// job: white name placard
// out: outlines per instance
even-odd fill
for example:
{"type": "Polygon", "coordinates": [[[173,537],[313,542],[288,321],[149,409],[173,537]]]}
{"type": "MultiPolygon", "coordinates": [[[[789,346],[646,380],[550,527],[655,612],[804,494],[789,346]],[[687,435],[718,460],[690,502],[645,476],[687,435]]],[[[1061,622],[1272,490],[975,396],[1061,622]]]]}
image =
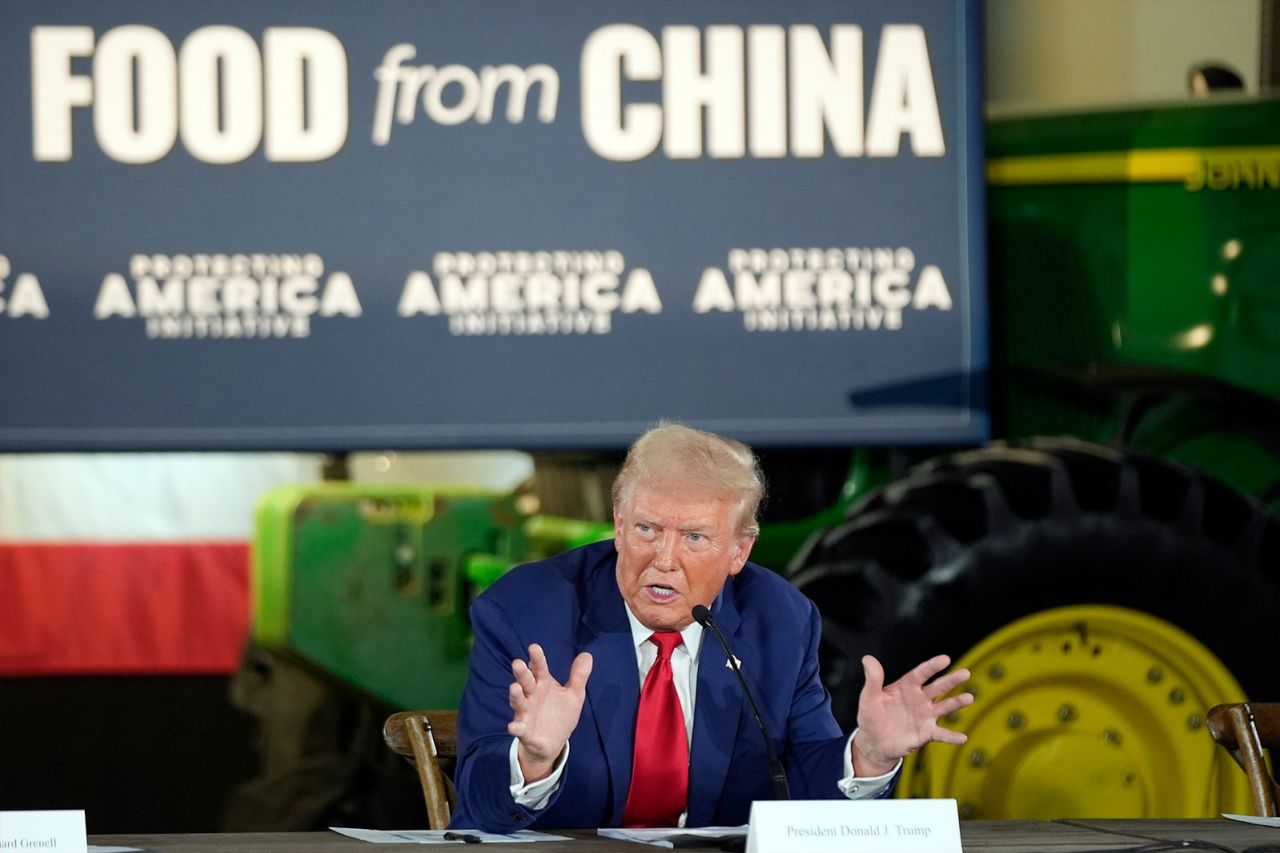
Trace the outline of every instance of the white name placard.
{"type": "Polygon", "coordinates": [[[905,799],[849,801],[816,800],[798,801],[757,801],[751,807],[746,853],[942,853],[962,853],[956,802],[952,799],[905,799]]]}
{"type": "Polygon", "coordinates": [[[43,811],[0,811],[0,853],[87,853],[85,814],[84,810],[47,810],[43,811]]]}

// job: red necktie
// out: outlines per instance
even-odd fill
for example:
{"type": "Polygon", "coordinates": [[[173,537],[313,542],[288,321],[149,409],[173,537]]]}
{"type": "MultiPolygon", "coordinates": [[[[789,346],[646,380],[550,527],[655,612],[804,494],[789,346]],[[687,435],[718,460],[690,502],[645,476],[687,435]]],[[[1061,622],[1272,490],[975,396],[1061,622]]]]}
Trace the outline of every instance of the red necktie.
{"type": "Polygon", "coordinates": [[[649,639],[659,647],[657,657],[646,678],[639,701],[636,726],[633,770],[629,794],[621,823],[629,827],[675,827],[686,808],[689,767],[687,738],[683,713],[673,680],[671,658],[672,651],[684,641],[679,632],[656,632],[649,639]]]}

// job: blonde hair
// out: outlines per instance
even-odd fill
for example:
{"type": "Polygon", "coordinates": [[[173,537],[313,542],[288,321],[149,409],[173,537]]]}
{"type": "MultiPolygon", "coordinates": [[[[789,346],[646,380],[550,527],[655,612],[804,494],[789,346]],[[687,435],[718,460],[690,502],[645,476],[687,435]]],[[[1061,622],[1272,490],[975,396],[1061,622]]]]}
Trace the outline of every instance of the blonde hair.
{"type": "Polygon", "coordinates": [[[638,438],[629,449],[626,459],[613,485],[612,494],[615,511],[628,503],[639,483],[657,487],[688,489],[695,494],[704,494],[717,498],[737,498],[739,502],[739,534],[753,536],[759,533],[757,515],[765,490],[765,482],[757,460],[748,446],[742,442],[673,422],[661,421],[638,438]]]}

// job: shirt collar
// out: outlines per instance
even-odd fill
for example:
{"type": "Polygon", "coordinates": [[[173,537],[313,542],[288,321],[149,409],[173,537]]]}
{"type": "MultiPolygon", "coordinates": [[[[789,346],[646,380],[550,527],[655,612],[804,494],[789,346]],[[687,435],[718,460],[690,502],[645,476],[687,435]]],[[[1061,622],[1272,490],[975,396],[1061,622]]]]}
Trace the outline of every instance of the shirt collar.
{"type": "MultiPolygon", "coordinates": [[[[697,658],[704,632],[703,626],[694,621],[681,632],[683,643],[692,659],[697,660],[697,658]]],[[[648,641],[654,630],[643,625],[632,612],[630,607],[627,603],[625,608],[630,625],[633,639],[633,645],[637,650],[648,641]]]]}

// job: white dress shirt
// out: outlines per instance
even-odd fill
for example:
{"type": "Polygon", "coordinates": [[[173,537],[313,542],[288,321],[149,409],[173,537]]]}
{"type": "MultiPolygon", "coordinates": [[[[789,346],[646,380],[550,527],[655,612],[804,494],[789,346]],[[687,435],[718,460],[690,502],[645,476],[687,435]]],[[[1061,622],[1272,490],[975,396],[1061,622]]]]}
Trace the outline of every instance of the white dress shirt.
{"type": "MultiPolygon", "coordinates": [[[[684,715],[687,743],[691,744],[694,718],[699,654],[705,631],[699,623],[693,622],[681,632],[683,642],[673,650],[671,660],[674,684],[684,715]]],[[[518,740],[513,738],[510,753],[510,789],[516,803],[534,810],[544,808],[557,787],[570,750],[567,742],[550,775],[542,780],[526,784],[518,762],[518,740]]],[[[856,731],[849,738],[844,755],[844,777],[837,782],[841,791],[851,799],[873,798],[889,785],[901,764],[901,760],[889,773],[874,777],[855,777],[852,762],[851,747],[856,731]]],[[[648,640],[654,632],[639,622],[628,606],[626,610],[630,625],[637,657],[638,673],[641,688],[657,657],[657,646],[648,640]]],[[[679,825],[684,826],[686,814],[681,814],[679,825]]]]}

